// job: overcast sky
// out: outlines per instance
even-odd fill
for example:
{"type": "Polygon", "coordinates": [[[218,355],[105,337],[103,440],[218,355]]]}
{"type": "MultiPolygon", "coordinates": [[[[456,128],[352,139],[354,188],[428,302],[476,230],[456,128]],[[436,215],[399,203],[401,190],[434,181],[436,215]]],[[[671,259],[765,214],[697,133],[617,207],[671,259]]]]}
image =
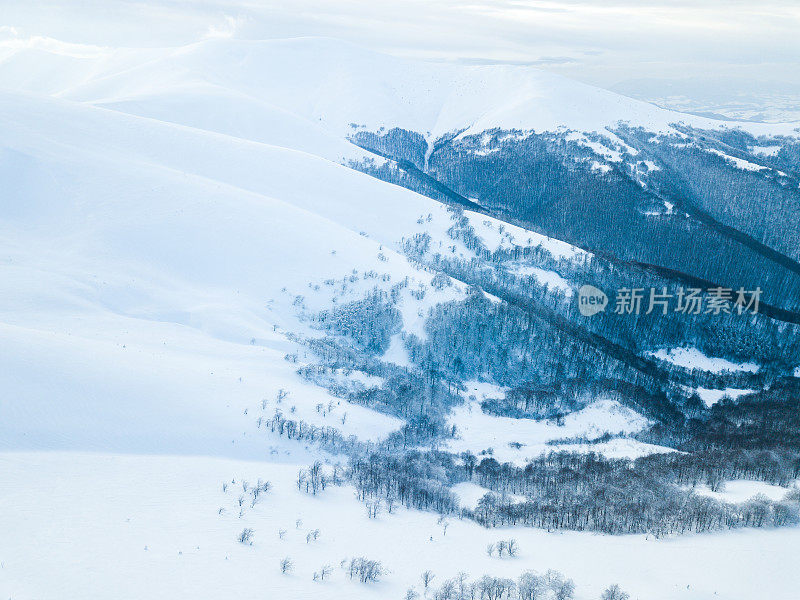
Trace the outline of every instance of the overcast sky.
{"type": "Polygon", "coordinates": [[[343,38],[374,49],[404,56],[475,63],[504,62],[532,64],[606,88],[648,88],[653,96],[679,79],[703,93],[762,92],[800,94],[800,1],[632,0],[200,0],[192,2],[161,0],[140,2],[113,0],[29,1],[0,0],[0,26],[18,36],[44,35],[68,41],[104,45],[176,45],[211,35],[256,38],[319,35],[343,38]]]}

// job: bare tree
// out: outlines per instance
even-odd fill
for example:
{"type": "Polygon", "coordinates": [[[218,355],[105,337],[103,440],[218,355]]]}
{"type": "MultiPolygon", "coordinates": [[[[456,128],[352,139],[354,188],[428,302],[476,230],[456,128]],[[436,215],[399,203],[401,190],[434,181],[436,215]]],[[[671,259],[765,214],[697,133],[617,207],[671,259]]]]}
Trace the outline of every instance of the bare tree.
{"type": "Polygon", "coordinates": [[[620,588],[618,584],[613,584],[606,589],[601,596],[601,600],[627,600],[630,598],[629,594],[625,592],[620,588]]]}
{"type": "Polygon", "coordinates": [[[306,543],[310,543],[311,540],[316,541],[319,537],[320,533],[319,529],[317,529],[307,533],[306,538],[306,543]]]}
{"type": "Polygon", "coordinates": [[[435,576],[430,570],[426,570],[420,575],[426,593],[428,589],[435,576]]]}
{"type": "Polygon", "coordinates": [[[290,573],[293,569],[294,565],[292,561],[289,557],[285,557],[280,561],[280,565],[281,573],[286,574],[290,573]]]}
{"type": "Polygon", "coordinates": [[[438,524],[442,526],[443,532],[443,536],[446,536],[446,533],[449,526],[449,521],[443,516],[438,519],[438,524]]]}
{"type": "Polygon", "coordinates": [[[253,531],[251,528],[244,528],[237,538],[240,543],[252,545],[253,531]]]}
{"type": "Polygon", "coordinates": [[[575,585],[571,579],[565,579],[562,574],[549,569],[545,575],[545,580],[548,586],[553,593],[555,600],[572,600],[574,596],[575,585]]]}
{"type": "Polygon", "coordinates": [[[456,581],[451,579],[444,582],[436,591],[434,595],[434,600],[456,600],[456,581]]]}
{"type": "Polygon", "coordinates": [[[456,580],[458,587],[458,594],[459,600],[466,600],[468,596],[472,597],[472,585],[468,581],[468,577],[467,573],[463,572],[459,572],[456,578],[456,580]]]}
{"type": "Polygon", "coordinates": [[[519,600],[539,600],[545,596],[547,586],[543,578],[536,575],[534,572],[528,571],[519,576],[517,585],[519,600]]]}

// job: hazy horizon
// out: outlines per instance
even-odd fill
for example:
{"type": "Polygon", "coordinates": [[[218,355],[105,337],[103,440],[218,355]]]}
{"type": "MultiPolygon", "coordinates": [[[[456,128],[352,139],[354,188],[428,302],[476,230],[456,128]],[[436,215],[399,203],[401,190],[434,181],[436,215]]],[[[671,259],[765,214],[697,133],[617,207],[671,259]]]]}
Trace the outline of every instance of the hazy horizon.
{"type": "Polygon", "coordinates": [[[800,23],[800,5],[777,1],[759,3],[710,1],[700,2],[565,1],[477,0],[472,2],[395,0],[381,2],[302,0],[288,4],[272,1],[211,0],[203,3],[116,0],[80,3],[45,1],[23,5],[5,2],[0,30],[0,47],[42,36],[72,43],[106,46],[159,46],[184,44],[210,37],[253,39],[305,36],[334,37],[398,56],[476,64],[493,63],[529,64],[591,84],[669,106],[678,110],[718,112],[730,118],[754,118],[762,120],[797,120],[800,116],[797,108],[800,97],[800,44],[795,33],[800,23]]]}

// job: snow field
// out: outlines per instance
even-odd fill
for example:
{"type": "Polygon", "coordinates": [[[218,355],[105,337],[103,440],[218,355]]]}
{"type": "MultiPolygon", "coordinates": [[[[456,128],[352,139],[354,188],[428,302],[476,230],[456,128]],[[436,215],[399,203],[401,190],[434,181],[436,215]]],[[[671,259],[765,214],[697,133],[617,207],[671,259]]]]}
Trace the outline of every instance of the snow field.
{"type": "Polygon", "coordinates": [[[401,598],[410,585],[420,590],[420,573],[430,568],[436,575],[434,586],[463,570],[476,578],[485,573],[516,578],[524,570],[558,569],[576,581],[576,600],[595,600],[610,583],[617,582],[637,600],[750,600],[757,597],[794,600],[800,581],[793,550],[800,541],[800,529],[750,530],[658,540],[641,536],[608,536],[567,532],[554,534],[532,529],[483,529],[473,523],[452,518],[445,535],[436,515],[401,509],[371,520],[349,487],[331,488],[315,497],[296,490],[297,469],[308,465],[239,461],[205,457],[115,455],[84,453],[1,453],[0,465],[5,484],[0,504],[0,591],[5,597],[43,600],[106,599],[110,590],[121,600],[237,597],[248,598],[401,598]],[[356,555],[379,560],[388,571],[379,584],[352,583],[338,564],[356,555]],[[260,479],[273,485],[252,508],[247,501],[240,519],[238,499],[245,479],[252,488],[260,479]],[[514,559],[488,558],[485,545],[511,537],[519,542],[520,554],[514,559]],[[331,578],[323,583],[313,581],[313,573],[328,563],[334,568],[331,578]],[[279,561],[288,556],[294,561],[294,571],[287,576],[280,574],[279,561]],[[236,541],[243,528],[253,529],[252,547],[236,541]],[[306,535],[319,528],[319,539],[306,543],[306,535]]]}

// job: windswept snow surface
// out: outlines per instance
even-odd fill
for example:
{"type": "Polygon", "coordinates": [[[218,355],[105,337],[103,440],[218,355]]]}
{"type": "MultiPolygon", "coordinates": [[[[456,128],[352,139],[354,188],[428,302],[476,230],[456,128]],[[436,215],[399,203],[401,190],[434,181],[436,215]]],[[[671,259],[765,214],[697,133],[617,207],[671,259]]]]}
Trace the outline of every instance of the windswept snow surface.
{"type": "Polygon", "coordinates": [[[759,366],[754,363],[745,362],[741,363],[735,363],[723,358],[708,357],[696,348],[674,348],[669,350],[663,349],[648,354],[656,358],[670,362],[675,365],[688,369],[697,369],[713,373],[732,372],[745,372],[754,373],[759,370],[759,366]]]}
{"type": "Polygon", "coordinates": [[[591,254],[569,243],[540,234],[489,216],[469,211],[463,211],[486,249],[492,252],[499,250],[506,250],[515,247],[539,247],[547,251],[556,259],[582,259],[591,258],[591,254]]]}
{"type": "Polygon", "coordinates": [[[744,502],[758,495],[762,495],[774,501],[780,501],[790,490],[784,487],[769,484],[761,481],[741,480],[735,480],[733,481],[726,481],[720,491],[713,491],[706,485],[698,486],[694,488],[695,493],[711,497],[725,502],[738,503],[744,502]]]}
{"type": "MultiPolygon", "coordinates": [[[[420,214],[434,214],[433,222],[450,223],[450,214],[435,202],[312,155],[64,101],[9,93],[0,95],[1,154],[5,201],[0,206],[0,239],[3,261],[2,295],[3,363],[0,378],[4,391],[18,400],[0,405],[5,447],[69,446],[149,451],[210,451],[198,430],[220,439],[214,453],[246,432],[242,418],[217,414],[228,404],[233,415],[251,409],[279,388],[306,389],[282,356],[297,351],[281,333],[302,330],[294,303],[299,294],[308,310],[328,308],[332,292],[324,285],[318,293],[308,283],[359,273],[359,279],[338,296],[359,298],[378,281],[360,276],[369,271],[388,276],[387,285],[409,276],[411,283],[428,285],[432,275],[414,268],[395,250],[402,231],[413,230],[420,214]]],[[[378,438],[402,424],[358,407],[343,408],[355,419],[342,433],[378,438]]],[[[419,307],[404,299],[403,310],[417,329],[423,313],[437,300],[451,300],[458,291],[454,286],[438,294],[431,292],[419,307]]],[[[321,393],[296,393],[298,417],[310,418],[321,393]]]]}
{"type": "Polygon", "coordinates": [[[558,290],[564,293],[567,298],[571,297],[574,292],[572,285],[556,272],[547,270],[532,266],[521,264],[517,264],[512,266],[512,272],[516,275],[523,277],[534,277],[540,285],[545,285],[551,290],[558,290]]]}
{"type": "MultiPolygon", "coordinates": [[[[472,482],[462,482],[450,487],[451,491],[458,497],[461,507],[474,510],[478,505],[480,500],[488,493],[500,497],[500,495],[487,488],[481,486],[472,482]]],[[[515,502],[524,502],[526,497],[513,494],[507,497],[506,500],[511,500],[515,502]]]]}
{"type": "Polygon", "coordinates": [[[695,391],[698,395],[709,408],[718,402],[723,398],[729,398],[734,400],[744,395],[754,393],[758,390],[750,389],[740,389],[732,388],[720,389],[696,388],[695,391]]]}
{"type": "Polygon", "coordinates": [[[768,170],[768,168],[739,158],[728,155],[716,149],[710,149],[707,151],[720,157],[737,168],[748,171],[757,171],[768,170]]]}
{"type": "Polygon", "coordinates": [[[450,422],[457,430],[457,438],[447,443],[447,449],[456,452],[469,451],[476,455],[489,455],[501,462],[511,462],[523,466],[530,459],[551,451],[565,450],[604,453],[606,449],[614,458],[636,458],[644,455],[671,450],[630,439],[614,440],[604,443],[586,444],[551,445],[547,442],[568,438],[583,437],[591,440],[608,433],[614,435],[626,435],[638,432],[649,426],[650,422],[644,417],[614,400],[598,400],[579,411],[567,415],[560,424],[550,420],[518,419],[487,414],[482,411],[480,401],[485,398],[499,397],[503,390],[490,384],[469,383],[467,394],[472,397],[463,405],[453,409],[450,422]]]}

